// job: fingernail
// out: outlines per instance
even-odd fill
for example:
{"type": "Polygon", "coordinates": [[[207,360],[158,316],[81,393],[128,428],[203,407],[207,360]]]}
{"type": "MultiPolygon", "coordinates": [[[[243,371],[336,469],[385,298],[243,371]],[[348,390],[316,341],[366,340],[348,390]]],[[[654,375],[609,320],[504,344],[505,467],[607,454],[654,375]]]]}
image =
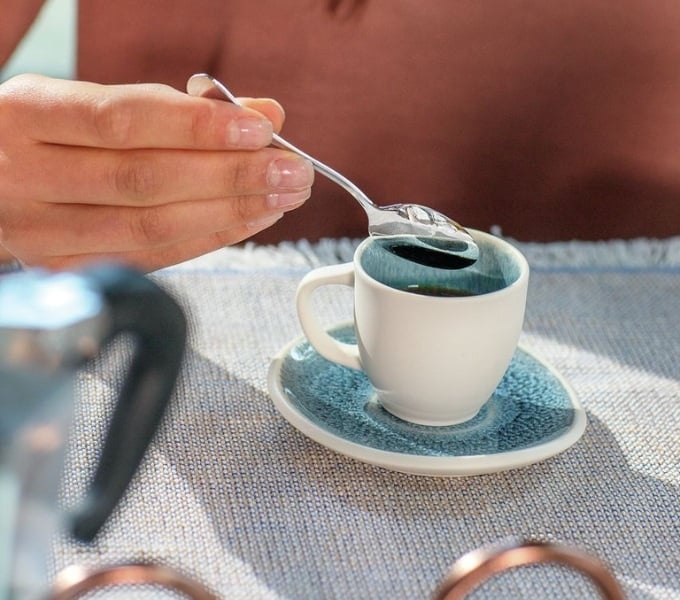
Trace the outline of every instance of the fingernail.
{"type": "Polygon", "coordinates": [[[299,205],[308,199],[311,194],[311,189],[300,192],[292,192],[279,194],[275,193],[267,195],[267,204],[272,208],[288,208],[299,205]]]}
{"type": "Polygon", "coordinates": [[[271,122],[265,119],[247,118],[234,119],[229,124],[227,130],[227,139],[229,144],[236,147],[248,149],[256,149],[264,147],[270,144],[272,140],[273,126],[271,122]]]}
{"type": "Polygon", "coordinates": [[[270,186],[281,189],[309,187],[313,183],[314,175],[313,167],[309,161],[300,157],[292,157],[288,158],[282,158],[272,161],[269,165],[267,175],[267,181],[270,186]]]}
{"type": "Polygon", "coordinates": [[[276,213],[276,214],[265,217],[248,222],[247,225],[250,229],[262,229],[268,226],[273,224],[279,220],[283,217],[283,213],[276,213]]]}

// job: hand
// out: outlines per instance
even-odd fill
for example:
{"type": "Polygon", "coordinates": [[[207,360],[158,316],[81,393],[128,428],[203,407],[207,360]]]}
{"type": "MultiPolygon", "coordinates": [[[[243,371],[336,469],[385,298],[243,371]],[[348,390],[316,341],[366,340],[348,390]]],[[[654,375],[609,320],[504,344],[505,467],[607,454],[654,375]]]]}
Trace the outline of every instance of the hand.
{"type": "Polygon", "coordinates": [[[270,148],[272,130],[279,131],[284,121],[283,109],[273,100],[248,99],[244,108],[222,101],[191,97],[170,87],[147,84],[112,86],[20,75],[0,85],[0,245],[24,265],[67,268],[98,260],[118,260],[148,271],[173,264],[240,241],[273,224],[286,212],[300,206],[309,196],[314,173],[310,163],[288,152],[270,148]]]}

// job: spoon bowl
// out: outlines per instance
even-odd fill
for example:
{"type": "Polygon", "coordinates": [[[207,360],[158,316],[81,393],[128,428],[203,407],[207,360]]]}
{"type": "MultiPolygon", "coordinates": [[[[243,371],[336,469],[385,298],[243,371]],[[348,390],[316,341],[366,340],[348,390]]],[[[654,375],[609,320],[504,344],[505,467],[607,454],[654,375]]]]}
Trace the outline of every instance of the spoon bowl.
{"type": "MultiPolygon", "coordinates": [[[[413,260],[426,263],[437,268],[459,269],[473,264],[479,258],[479,249],[472,237],[462,226],[443,214],[429,207],[410,203],[378,206],[359,188],[343,175],[298,148],[277,134],[273,134],[272,145],[292,152],[310,161],[315,170],[343,188],[359,202],[366,212],[368,219],[368,231],[370,236],[383,236],[408,237],[415,249],[413,260]]],[[[190,95],[218,99],[226,99],[239,106],[240,102],[220,81],[208,74],[202,73],[191,76],[187,83],[187,91],[190,95]]]]}

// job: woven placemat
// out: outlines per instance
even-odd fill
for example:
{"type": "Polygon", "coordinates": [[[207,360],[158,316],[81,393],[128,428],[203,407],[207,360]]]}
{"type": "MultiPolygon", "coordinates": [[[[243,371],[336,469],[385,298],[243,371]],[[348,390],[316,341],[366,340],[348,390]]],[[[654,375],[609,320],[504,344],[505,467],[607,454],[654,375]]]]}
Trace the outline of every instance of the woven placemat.
{"type": "MultiPolygon", "coordinates": [[[[613,261],[595,264],[561,261],[558,248],[523,246],[533,265],[523,343],[555,366],[570,382],[588,414],[589,424],[583,438],[568,451],[537,465],[503,473],[466,478],[440,479],[404,475],[347,459],[305,438],[279,415],[268,396],[265,379],[272,356],[300,333],[293,301],[298,281],[311,266],[349,258],[354,241],[231,249],[154,274],[154,279],[173,293],[185,307],[190,321],[190,346],[173,405],[160,432],[122,504],[93,546],[79,545],[62,536],[57,542],[52,571],[73,563],[92,565],[130,561],[157,561],[192,574],[224,598],[263,599],[337,598],[428,599],[453,560],[472,549],[510,536],[568,543],[590,552],[609,564],[630,598],[680,598],[680,372],[680,275],[676,240],[659,243],[626,244],[624,252],[647,257],[643,262],[613,261]]],[[[121,342],[80,374],[78,410],[62,495],[64,506],[74,505],[92,471],[107,418],[124,369],[126,352],[121,342]]],[[[472,595],[476,598],[570,598],[595,595],[587,582],[561,567],[521,568],[494,579],[472,595]]],[[[346,289],[320,290],[319,312],[328,324],[351,316],[351,294],[346,289]]]]}

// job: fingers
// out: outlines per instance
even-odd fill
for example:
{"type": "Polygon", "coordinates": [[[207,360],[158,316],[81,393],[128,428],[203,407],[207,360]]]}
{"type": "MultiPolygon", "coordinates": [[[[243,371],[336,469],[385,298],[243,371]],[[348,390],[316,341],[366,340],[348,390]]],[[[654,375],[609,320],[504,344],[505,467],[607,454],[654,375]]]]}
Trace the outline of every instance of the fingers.
{"type": "Polygon", "coordinates": [[[174,148],[215,150],[234,149],[257,149],[270,145],[273,128],[280,129],[284,118],[283,111],[277,102],[259,99],[246,101],[253,108],[239,107],[229,102],[193,97],[167,86],[151,84],[108,86],[85,82],[50,79],[34,75],[22,75],[5,82],[2,87],[3,118],[36,142],[103,148],[174,148]]]}
{"type": "Polygon", "coordinates": [[[314,172],[310,163],[289,152],[268,147],[258,152],[232,152],[164,150],[98,150],[50,145],[41,145],[34,148],[24,162],[15,161],[7,175],[4,192],[9,196],[21,197],[27,181],[31,181],[31,198],[41,202],[133,206],[149,206],[189,200],[205,200],[235,196],[258,195],[308,190],[314,181],[314,172]]]}
{"type": "Polygon", "coordinates": [[[242,224],[201,237],[180,243],[167,245],[157,248],[134,251],[127,251],[116,253],[109,252],[47,257],[37,262],[26,260],[21,261],[25,267],[40,265],[47,268],[58,270],[78,268],[88,264],[115,261],[137,268],[145,272],[151,272],[170,265],[176,264],[242,241],[273,225],[282,217],[282,213],[277,213],[247,224],[242,224]]]}
{"type": "Polygon", "coordinates": [[[17,210],[17,215],[6,214],[3,223],[3,245],[16,255],[31,261],[40,261],[46,258],[75,254],[106,253],[145,251],[202,237],[235,227],[251,229],[300,206],[310,196],[308,190],[277,195],[249,196],[217,200],[183,202],[144,208],[126,207],[35,204],[30,211],[30,220],[21,217],[17,210]]]}
{"type": "Polygon", "coordinates": [[[262,114],[272,123],[274,131],[277,133],[281,130],[285,116],[285,113],[283,108],[276,100],[267,98],[241,98],[239,99],[244,107],[254,110],[262,114]]]}
{"type": "Polygon", "coordinates": [[[145,270],[153,270],[240,241],[273,224],[286,212],[299,206],[309,197],[314,173],[308,161],[286,151],[268,147],[273,131],[281,128],[285,113],[277,102],[265,99],[243,99],[244,108],[220,100],[192,97],[163,85],[109,86],[20,75],[0,85],[0,246],[26,265],[64,268],[98,260],[122,260],[145,270]]]}

